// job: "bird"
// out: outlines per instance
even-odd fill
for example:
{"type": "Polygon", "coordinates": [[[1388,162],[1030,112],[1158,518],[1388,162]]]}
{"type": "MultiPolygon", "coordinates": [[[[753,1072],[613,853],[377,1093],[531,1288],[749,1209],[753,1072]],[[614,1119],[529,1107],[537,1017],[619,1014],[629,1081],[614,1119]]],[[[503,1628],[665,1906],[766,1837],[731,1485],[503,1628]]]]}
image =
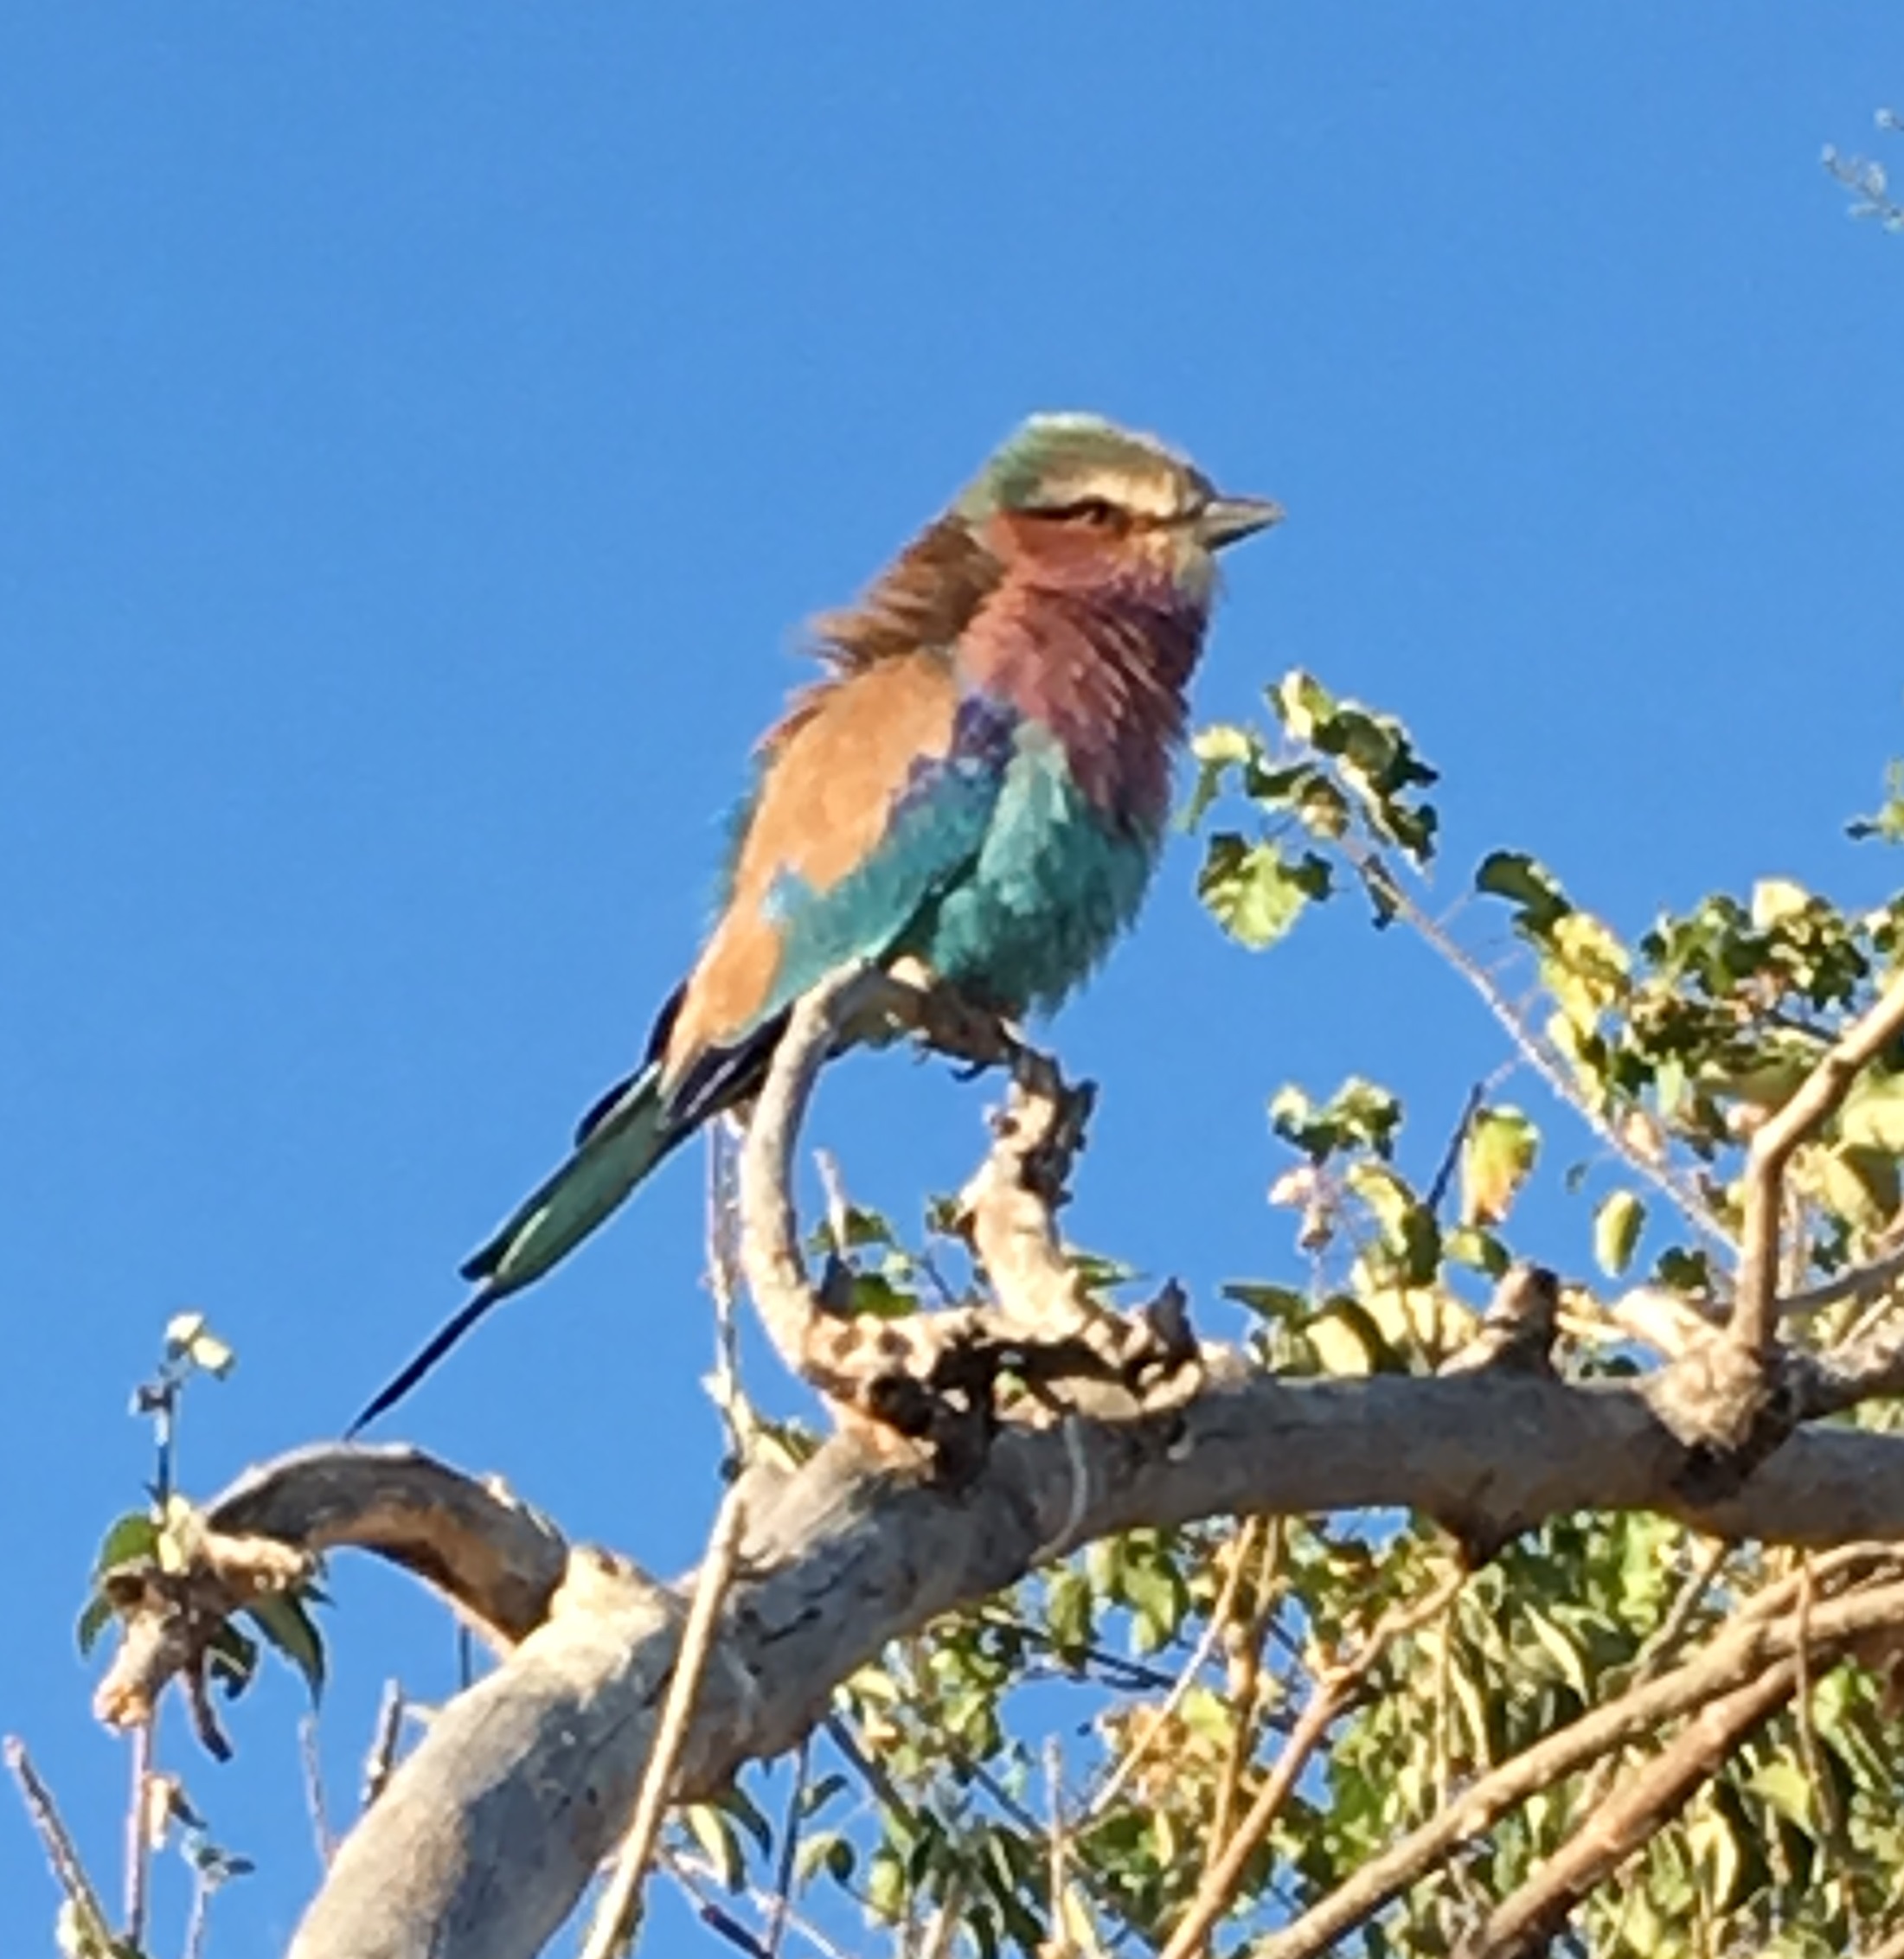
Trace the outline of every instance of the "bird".
{"type": "Polygon", "coordinates": [[[461,1266],[475,1292],[352,1424],[352,1435],[399,1400],[489,1309],[545,1275],[616,1210],[661,1161],[705,1123],[757,1092],[793,1003],[842,964],[914,963],[971,1006],[1015,1020],[1055,1007],[1093,970],[1138,912],[1162,850],[1188,701],[1217,588],[1217,553],[1281,520],[1282,508],[1263,496],[1223,495],[1183,453],[1096,414],[1041,413],[1023,422],[947,508],[913,538],[852,606],[814,621],[811,640],[824,668],[760,741],[732,825],[710,929],[691,969],[657,1017],[642,1066],[588,1110],[567,1157],[461,1266]]]}

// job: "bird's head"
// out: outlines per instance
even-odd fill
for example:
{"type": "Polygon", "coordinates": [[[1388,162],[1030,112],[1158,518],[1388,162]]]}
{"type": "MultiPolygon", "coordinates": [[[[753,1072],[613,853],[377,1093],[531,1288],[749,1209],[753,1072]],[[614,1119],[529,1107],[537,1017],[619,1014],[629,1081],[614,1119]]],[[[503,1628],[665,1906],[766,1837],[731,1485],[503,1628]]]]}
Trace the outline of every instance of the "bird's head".
{"type": "Polygon", "coordinates": [[[1189,460],[1156,440],[1087,413],[1046,413],[1031,417],[997,451],[956,505],[956,514],[1004,563],[1023,568],[1042,583],[1085,586],[1132,576],[1147,583],[1163,575],[1174,591],[1199,605],[1207,604],[1215,584],[1215,553],[1281,519],[1281,508],[1266,498],[1222,495],[1189,460]]]}

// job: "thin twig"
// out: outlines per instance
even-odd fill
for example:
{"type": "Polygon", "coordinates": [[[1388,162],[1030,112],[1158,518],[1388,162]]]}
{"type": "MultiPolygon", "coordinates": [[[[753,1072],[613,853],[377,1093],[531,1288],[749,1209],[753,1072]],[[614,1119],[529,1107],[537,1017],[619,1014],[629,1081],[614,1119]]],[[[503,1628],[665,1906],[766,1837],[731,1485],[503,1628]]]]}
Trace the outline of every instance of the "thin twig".
{"type": "Polygon", "coordinates": [[[1279,1594],[1273,1582],[1281,1561],[1285,1536],[1283,1519],[1261,1519],[1262,1545],[1253,1593],[1250,1614],[1232,1663],[1234,1669],[1226,1697],[1237,1715],[1220,1773],[1205,1854],[1211,1859],[1228,1839],[1234,1810],[1245,1765],[1253,1752],[1260,1732],[1257,1707],[1264,1640],[1279,1594]]]}
{"type": "Polygon", "coordinates": [[[299,1720],[298,1730],[300,1757],[307,1808],[313,1828],[314,1840],[320,1866],[327,1869],[336,1851],[336,1838],[330,1826],[318,1745],[317,1718],[308,1712],[299,1720]]]}
{"type": "Polygon", "coordinates": [[[4,1758],[19,1787],[25,1807],[40,1839],[54,1878],[74,1911],[80,1931],[103,1951],[110,1948],[112,1934],[99,1897],[86,1871],[74,1843],[60,1815],[50,1791],[40,1777],[20,1738],[9,1735],[3,1745],[4,1758]]]}
{"type": "Polygon", "coordinates": [[[736,1303],[740,1290],[740,1252],[738,1242],[737,1141],[731,1117],[723,1116],[709,1126],[707,1134],[706,1246],[708,1285],[715,1309],[715,1351],[714,1369],[707,1385],[727,1432],[729,1454],[735,1464],[744,1464],[750,1458],[760,1421],[740,1381],[736,1303]]]}
{"type": "Polygon", "coordinates": [[[155,1713],[149,1713],[134,1725],[131,1738],[131,1783],[125,1833],[124,1924],[122,1937],[125,1943],[135,1948],[143,1945],[147,1905],[151,1856],[147,1811],[147,1795],[154,1764],[155,1713]]]}
{"type": "Polygon", "coordinates": [[[1426,1598],[1387,1614],[1349,1661],[1318,1673],[1316,1687],[1251,1807],[1220,1855],[1208,1867],[1191,1901],[1164,1949],[1161,1959],[1187,1959],[1204,1948],[1211,1932],[1233,1905],[1247,1868],[1311,1757],[1336,1720],[1362,1694],[1369,1679],[1394,1640],[1425,1624],[1445,1610],[1465,1584],[1467,1571],[1461,1568],[1449,1574],[1426,1598]]]}
{"type": "Polygon", "coordinates": [[[1666,1198],[1698,1231],[1721,1247],[1730,1248],[1732,1238],[1703,1200],[1636,1146],[1585,1099],[1561,1065],[1491,974],[1417,903],[1378,855],[1345,843],[1342,847],[1357,872],[1378,880],[1386,902],[1472,988],[1523,1058],[1561,1102],[1571,1110],[1637,1175],[1666,1198]]]}
{"type": "Polygon", "coordinates": [[[1053,1959],[1070,1959],[1071,1942],[1064,1909],[1068,1856],[1068,1841],[1063,1801],[1061,1747],[1056,1734],[1045,1738],[1044,1766],[1047,1791],[1047,1849],[1048,1907],[1048,1937],[1044,1950],[1053,1959]]]}
{"type": "MultiPolygon", "coordinates": [[[[726,1881],[705,1859],[685,1852],[658,1850],[656,1862],[673,1878],[695,1902],[702,1922],[756,1959],[766,1959],[766,1949],[760,1938],[726,1912],[704,1887],[710,1882],[727,1887],[726,1881]]],[[[825,1959],[849,1959],[843,1950],[799,1912],[789,1910],[787,1925],[825,1959]]],[[[754,1886],[743,1883],[740,1894],[764,1919],[773,1902],[754,1886]]]]}
{"type": "Polygon", "coordinates": [[[1841,1108],[1859,1075],[1904,1028],[1904,976],[1895,976],[1873,1005],[1845,1031],[1787,1101],[1758,1129],[1749,1146],[1742,1183],[1742,1225],[1731,1336],[1734,1345],[1762,1360],[1769,1355],[1776,1341],[1779,1232],[1785,1173],[1794,1151],[1841,1108]]]}
{"type": "Polygon", "coordinates": [[[777,1866],[772,1909],[766,1929],[766,1945],[768,1959],[778,1959],[783,1941],[795,1879],[795,1865],[811,1768],[811,1732],[803,1736],[797,1753],[793,1781],[786,1808],[777,1866]]]}
{"type": "Polygon", "coordinates": [[[183,1941],[183,1959],[202,1959],[208,1928],[208,1913],[211,1897],[215,1887],[204,1870],[196,1869],[183,1941]]]}
{"type": "Polygon", "coordinates": [[[652,1858],[722,1603],[736,1565],[744,1519],[737,1485],[727,1491],[711,1532],[630,1826],[582,1949],[581,1959],[608,1959],[630,1949],[639,1918],[641,1888],[652,1858]]]}
{"type": "Polygon", "coordinates": [[[394,1677],[386,1681],[364,1764],[360,1797],[362,1811],[367,1811],[379,1800],[393,1773],[406,1707],[406,1700],[401,1683],[394,1677]]]}
{"type": "MultiPolygon", "coordinates": [[[[1635,1657],[1631,1674],[1620,1691],[1627,1693],[1657,1677],[1673,1655],[1716,1577],[1736,1547],[1722,1541],[1713,1546],[1695,1570],[1688,1575],[1663,1621],[1642,1645],[1635,1657]]],[[[1599,1763],[1586,1780],[1574,1809],[1587,1815],[1598,1808],[1620,1772],[1621,1756],[1615,1751],[1599,1763]]]]}
{"type": "Polygon", "coordinates": [[[1254,1520],[1246,1522],[1231,1540],[1229,1565],[1209,1619],[1191,1653],[1147,1725],[1120,1757],[1109,1776],[1084,1809],[1084,1823],[1097,1821],[1129,1783],[1134,1772],[1163,1738],[1174,1716],[1213,1654],[1228,1625],[1237,1598],[1254,1520]]]}
{"type": "Polygon", "coordinates": [[[1460,1161],[1462,1150],[1473,1121],[1482,1107],[1487,1091],[1486,1082],[1475,1082],[1469,1090],[1439,1164],[1423,1198],[1423,1207],[1430,1216],[1438,1217],[1460,1161]]]}
{"type": "Polygon", "coordinates": [[[1904,1245],[1900,1245],[1815,1286],[1782,1297],[1777,1304],[1780,1317],[1794,1317],[1813,1314],[1849,1299],[1862,1303],[1883,1300],[1904,1281],[1904,1245]]]}

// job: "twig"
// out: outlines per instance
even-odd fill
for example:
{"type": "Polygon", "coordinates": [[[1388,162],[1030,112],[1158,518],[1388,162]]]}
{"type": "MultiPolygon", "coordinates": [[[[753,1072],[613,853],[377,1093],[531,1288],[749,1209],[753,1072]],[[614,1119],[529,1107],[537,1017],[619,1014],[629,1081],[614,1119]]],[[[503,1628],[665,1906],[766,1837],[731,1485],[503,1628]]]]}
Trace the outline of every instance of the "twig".
{"type": "Polygon", "coordinates": [[[1795,1677],[1792,1701],[1798,1755],[1810,1786],[1817,1814],[1818,1846],[1826,1861],[1836,1861],[1851,1937],[1862,1943],[1865,1928],[1850,1871],[1845,1867],[1851,1853],[1843,1811],[1824,1765],[1817,1733],[1812,1705],[1815,1685],[1811,1623],[1816,1593],[1816,1575],[1812,1559],[1801,1552],[1798,1573],[1799,1588],[1796,1612],[1798,1642],[1793,1659],[1795,1677]]]}
{"type": "Polygon", "coordinates": [[[584,1945],[580,1959],[608,1959],[630,1949],[639,1918],[641,1887],[652,1858],[721,1605],[736,1565],[744,1520],[737,1487],[729,1487],[717,1514],[700,1572],[631,1823],[584,1945]]]}
{"type": "Polygon", "coordinates": [[[208,1928],[208,1916],[210,1899],[216,1887],[204,1869],[195,1869],[193,1888],[189,1904],[183,1948],[183,1959],[202,1959],[208,1928]]]}
{"type": "Polygon", "coordinates": [[[143,1944],[149,1887],[150,1853],[147,1809],[147,1792],[153,1768],[156,1712],[150,1711],[134,1725],[131,1738],[131,1785],[125,1834],[124,1943],[137,1949],[143,1944]]]}
{"type": "Polygon", "coordinates": [[[58,1812],[53,1796],[33,1764],[22,1741],[10,1735],[3,1744],[4,1760],[16,1780],[55,1880],[74,1911],[80,1932],[103,1951],[110,1948],[113,1937],[99,1896],[90,1880],[72,1838],[58,1812]]]}
{"type": "Polygon", "coordinates": [[[1072,1945],[1065,1912],[1068,1842],[1063,1802],[1061,1749],[1057,1737],[1053,1733],[1045,1738],[1044,1765],[1048,1802],[1047,1838],[1048,1853],[1048,1925],[1045,1950],[1052,1959],[1070,1959],[1072,1945]]]}
{"type": "Polygon", "coordinates": [[[708,1290],[715,1307],[715,1350],[714,1370],[706,1385],[726,1430],[730,1456],[737,1466],[749,1459],[758,1427],[758,1417],[740,1382],[736,1299],[739,1291],[740,1258],[737,1235],[736,1142],[731,1117],[722,1117],[709,1126],[707,1136],[706,1241],[708,1290]]]}
{"type": "MultiPolygon", "coordinates": [[[[765,1959],[766,1949],[758,1937],[735,1921],[712,1898],[703,1885],[704,1879],[726,1885],[707,1861],[700,1856],[663,1849],[657,1852],[657,1861],[694,1900],[704,1924],[755,1959],[765,1959]]],[[[799,1912],[789,1910],[787,1925],[825,1959],[848,1959],[843,1950],[799,1912]]],[[[743,1884],[740,1894],[764,1918],[772,1903],[753,1885],[743,1884]]]]}
{"type": "Polygon", "coordinates": [[[1386,902],[1474,989],[1523,1059],[1561,1103],[1574,1111],[1637,1175],[1667,1199],[1696,1229],[1720,1246],[1729,1248],[1732,1240],[1721,1223],[1698,1195],[1637,1147],[1586,1101],[1561,1064],[1491,974],[1418,904],[1377,855],[1344,843],[1342,847],[1360,874],[1378,879],[1386,902]]]}
{"type": "Polygon", "coordinates": [[[1213,1858],[1229,1835],[1232,1816],[1245,1765],[1253,1750],[1258,1734],[1256,1704],[1261,1673],[1262,1647],[1278,1596],[1273,1583],[1282,1558],[1285,1527],[1282,1518],[1258,1519],[1263,1536],[1249,1618],[1243,1629],[1239,1652],[1232,1655],[1233,1672],[1227,1697],[1237,1717],[1221,1770],[1205,1854],[1213,1858]]]}
{"type": "Polygon", "coordinates": [[[1597,1807],[1581,1828],[1491,1916],[1479,1931],[1460,1949],[1459,1959],[1530,1959],[1545,1951],[1575,1904],[1647,1841],[1792,1693],[1798,1678],[1798,1662],[1788,1658],[1773,1664],[1761,1677],[1708,1703],[1696,1713],[1674,1742],[1612,1798],[1597,1807]]]}
{"type": "Polygon", "coordinates": [[[1904,1245],[1900,1245],[1862,1264],[1839,1274],[1815,1286],[1783,1296],[1778,1303],[1777,1311],[1782,1319],[1813,1314],[1849,1299],[1862,1303],[1878,1300],[1893,1292],[1904,1279],[1904,1245]]]}
{"type": "Polygon", "coordinates": [[[1229,1565],[1208,1622],[1189,1657],[1142,1734],[1127,1748],[1099,1789],[1087,1804],[1082,1820],[1087,1825],[1098,1820],[1129,1783],[1135,1771],[1162,1738],[1192,1685],[1213,1654],[1228,1625],[1237,1598],[1254,1520],[1241,1526],[1232,1540],[1229,1565]]]}
{"type": "Polygon", "coordinates": [[[964,1920],[964,1910],[968,1891],[968,1880],[963,1866],[954,1869],[946,1879],[939,1901],[926,1927],[925,1936],[920,1943],[917,1959],[945,1959],[964,1920]]]}
{"type": "Polygon", "coordinates": [[[803,1805],[810,1774],[811,1744],[811,1732],[803,1737],[797,1752],[793,1783],[789,1795],[777,1866],[774,1897],[765,1941],[768,1959],[776,1959],[780,1950],[792,1901],[797,1854],[803,1817],[803,1805]]]}
{"type": "Polygon", "coordinates": [[[1872,1007],[1844,1032],[1792,1095],[1755,1133],[1749,1146],[1742,1182],[1742,1220],[1738,1276],[1730,1330],[1734,1344],[1762,1361],[1769,1357],[1776,1341],[1779,1230],[1785,1169],[1795,1149],[1840,1109],[1859,1075],[1904,1028],[1904,975],[1893,979],[1872,1007]]]}
{"type": "Polygon", "coordinates": [[[298,1731],[300,1757],[308,1812],[311,1817],[320,1867],[327,1869],[336,1851],[336,1839],[330,1827],[317,1739],[317,1725],[315,1715],[307,1712],[299,1720],[298,1731]]]}
{"type": "MultiPolygon", "coordinates": [[[[1456,1847],[1484,1834],[1499,1817],[1549,1785],[1626,1742],[1760,1679],[1769,1667],[1791,1658],[1796,1643],[1793,1623],[1746,1612],[1681,1668],[1586,1714],[1474,1782],[1452,1805],[1362,1864],[1351,1878],[1295,1923],[1258,1943],[1252,1959],[1306,1959],[1335,1949],[1346,1935],[1425,1873],[1444,1863],[1456,1847]]],[[[1816,1650],[1834,1653],[1863,1632],[1894,1624],[1904,1612],[1904,1583],[1866,1588],[1816,1608],[1811,1635],[1816,1650]]]]}
{"type": "Polygon", "coordinates": [[[1310,1759],[1336,1720],[1361,1694],[1369,1677],[1395,1639],[1424,1624],[1446,1610],[1466,1581],[1467,1571],[1458,1568],[1437,1585],[1426,1598],[1387,1614],[1350,1660],[1318,1673],[1316,1687],[1256,1797],[1221,1855],[1210,1864],[1160,1959],[1186,1959],[1202,1949],[1212,1930],[1233,1905],[1247,1866],[1310,1759]]]}
{"type": "Polygon", "coordinates": [[[393,1677],[386,1682],[365,1761],[361,1788],[361,1809],[367,1812],[380,1798],[393,1773],[406,1707],[405,1693],[400,1681],[393,1677]]]}
{"type": "Polygon", "coordinates": [[[1487,1090],[1486,1082],[1475,1082],[1469,1090],[1439,1164],[1423,1198],[1423,1208],[1432,1216],[1438,1217],[1459,1163],[1462,1150],[1473,1121],[1482,1106],[1487,1090]]]}

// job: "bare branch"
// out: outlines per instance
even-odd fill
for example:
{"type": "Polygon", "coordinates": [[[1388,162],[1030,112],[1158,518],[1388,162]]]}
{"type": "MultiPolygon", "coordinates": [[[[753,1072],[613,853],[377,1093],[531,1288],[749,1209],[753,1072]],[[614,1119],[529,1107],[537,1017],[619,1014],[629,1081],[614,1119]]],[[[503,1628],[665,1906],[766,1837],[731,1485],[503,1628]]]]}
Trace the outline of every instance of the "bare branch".
{"type": "Polygon", "coordinates": [[[1779,1253],[1785,1171],[1793,1153],[1840,1109],[1860,1073],[1904,1030],[1904,975],[1894,979],[1872,1008],[1845,1031],[1793,1094],[1754,1134],[1749,1147],[1742,1188],[1742,1221],[1738,1277],[1730,1335],[1735,1345],[1764,1362],[1776,1341],[1779,1253]]]}
{"type": "Polygon", "coordinates": [[[75,1845],[57,1809],[50,1790],[39,1776],[22,1741],[10,1735],[4,1741],[4,1758],[19,1787],[30,1819],[38,1834],[50,1868],[77,1921],[76,1929],[101,1951],[109,1949],[113,1936],[100,1899],[86,1871],[75,1845]]]}
{"type": "Polygon", "coordinates": [[[377,1801],[389,1781],[394,1764],[406,1706],[406,1698],[401,1682],[393,1678],[385,1684],[364,1764],[360,1796],[361,1809],[367,1811],[377,1801]]]}

